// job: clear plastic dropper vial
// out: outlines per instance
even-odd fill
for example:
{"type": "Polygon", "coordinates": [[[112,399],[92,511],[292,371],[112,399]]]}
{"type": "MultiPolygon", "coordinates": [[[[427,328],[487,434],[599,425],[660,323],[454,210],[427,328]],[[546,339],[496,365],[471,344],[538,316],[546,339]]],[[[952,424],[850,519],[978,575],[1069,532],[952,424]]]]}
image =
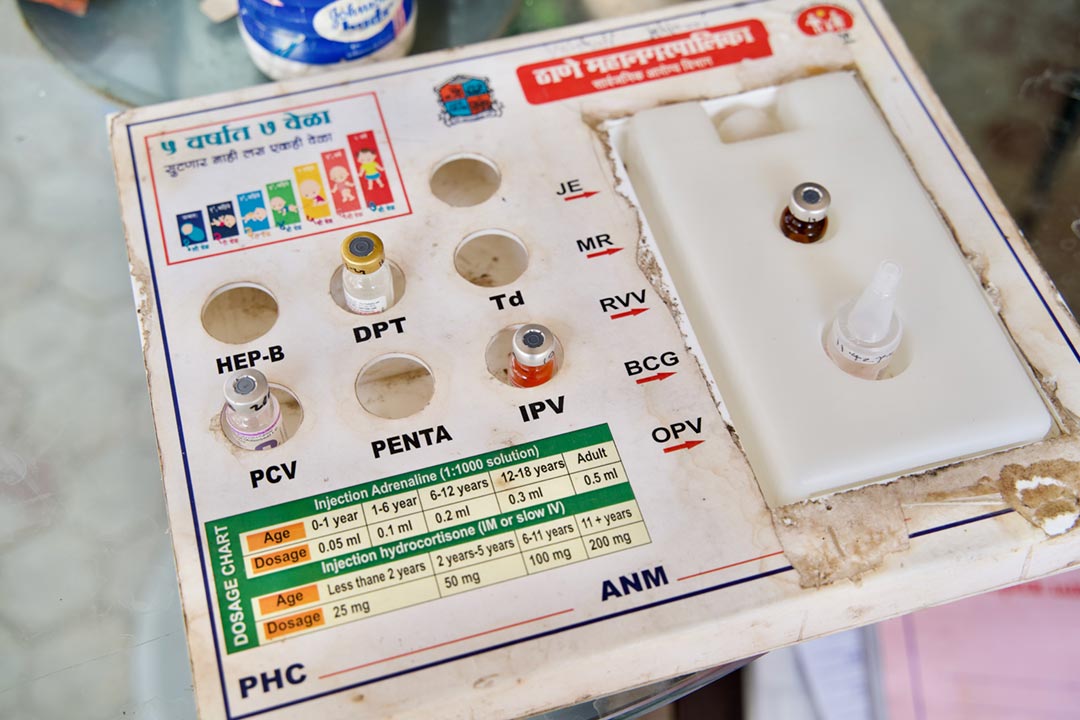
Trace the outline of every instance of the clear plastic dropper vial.
{"type": "Polygon", "coordinates": [[[849,374],[864,379],[877,380],[884,373],[901,341],[902,331],[901,321],[894,311],[897,292],[903,268],[895,261],[885,260],[878,267],[870,283],[859,297],[842,306],[830,326],[825,342],[825,350],[836,365],[849,374]]]}
{"type": "Polygon", "coordinates": [[[385,260],[383,243],[378,236],[370,232],[357,232],[346,237],[341,246],[341,253],[344,266],[342,275],[344,298],[349,311],[359,314],[376,314],[384,311],[394,303],[394,285],[391,267],[385,260]]]}
{"type": "Polygon", "coordinates": [[[254,368],[232,372],[226,379],[224,387],[225,403],[222,412],[222,428],[229,440],[242,449],[258,451],[270,449],[284,443],[287,437],[279,404],[271,392],[265,375],[254,368]]]}
{"type": "Polygon", "coordinates": [[[533,323],[524,325],[516,330],[511,341],[511,352],[509,356],[509,379],[512,386],[525,388],[539,386],[549,381],[554,375],[556,368],[555,341],[553,333],[545,326],[533,323]]]}

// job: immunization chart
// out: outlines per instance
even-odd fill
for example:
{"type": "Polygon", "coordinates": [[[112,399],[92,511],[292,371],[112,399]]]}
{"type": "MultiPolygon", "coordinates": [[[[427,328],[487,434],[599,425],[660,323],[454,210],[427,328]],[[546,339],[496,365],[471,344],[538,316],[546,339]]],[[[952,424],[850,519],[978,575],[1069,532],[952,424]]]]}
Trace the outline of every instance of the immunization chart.
{"type": "Polygon", "coordinates": [[[608,426],[603,424],[205,523],[205,528],[227,653],[233,653],[302,633],[338,625],[649,543],[650,538],[608,426]]]}

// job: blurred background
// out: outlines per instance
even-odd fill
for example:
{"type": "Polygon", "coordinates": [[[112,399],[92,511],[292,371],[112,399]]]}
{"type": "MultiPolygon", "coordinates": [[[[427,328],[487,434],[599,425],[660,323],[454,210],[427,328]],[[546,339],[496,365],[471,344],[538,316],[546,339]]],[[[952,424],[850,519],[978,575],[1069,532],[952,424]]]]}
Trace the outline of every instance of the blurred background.
{"type": "MultiPolygon", "coordinates": [[[[237,88],[268,81],[251,62],[233,20],[227,3],[213,0],[21,0],[0,4],[0,71],[6,79],[0,97],[0,215],[5,222],[0,278],[0,677],[0,719],[194,718],[184,637],[105,125],[105,115],[125,107],[237,88]]],[[[548,720],[649,716],[650,720],[892,718],[1076,718],[1075,625],[1080,579],[1065,575],[772,653],[743,668],[722,668],[544,716],[548,720]]],[[[1080,111],[1080,0],[982,1],[884,0],[894,21],[997,190],[1070,305],[1080,300],[1080,160],[1076,144],[1080,111]]],[[[675,3],[655,0],[420,0],[413,54],[675,3]]]]}

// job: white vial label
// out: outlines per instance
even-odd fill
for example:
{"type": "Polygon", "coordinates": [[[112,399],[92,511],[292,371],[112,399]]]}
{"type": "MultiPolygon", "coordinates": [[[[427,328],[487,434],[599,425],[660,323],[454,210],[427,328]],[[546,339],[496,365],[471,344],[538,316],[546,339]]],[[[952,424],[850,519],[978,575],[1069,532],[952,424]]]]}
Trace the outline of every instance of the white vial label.
{"type": "Polygon", "coordinates": [[[833,361],[843,370],[856,377],[872,380],[880,379],[896,350],[890,350],[883,353],[873,353],[865,354],[858,352],[858,348],[848,347],[833,326],[825,344],[825,349],[833,361]]]}
{"type": "Polygon", "coordinates": [[[348,307],[352,312],[359,314],[375,314],[380,313],[387,309],[387,298],[383,296],[371,299],[362,300],[345,293],[345,300],[348,307]]]}

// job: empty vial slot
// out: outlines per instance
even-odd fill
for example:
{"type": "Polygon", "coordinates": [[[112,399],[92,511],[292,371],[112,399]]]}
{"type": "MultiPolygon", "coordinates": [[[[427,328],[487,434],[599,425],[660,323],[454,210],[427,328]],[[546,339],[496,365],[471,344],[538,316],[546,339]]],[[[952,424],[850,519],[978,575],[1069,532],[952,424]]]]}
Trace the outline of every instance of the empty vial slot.
{"type": "Polygon", "coordinates": [[[259,338],[272,328],[278,318],[278,304],[273,295],[262,286],[252,283],[237,283],[224,286],[214,291],[202,309],[201,316],[203,327],[209,335],[220,341],[232,344],[242,344],[259,338]]]}
{"type": "Polygon", "coordinates": [[[437,198],[449,205],[457,207],[465,207],[479,204],[490,198],[499,188],[501,181],[501,174],[494,162],[478,154],[464,153],[446,158],[437,165],[432,174],[430,181],[430,189],[437,198]]]}
{"type": "Polygon", "coordinates": [[[455,252],[454,261],[457,272],[470,283],[482,287],[496,287],[506,285],[515,281],[526,271],[529,259],[528,252],[524,244],[517,236],[502,230],[483,230],[471,234],[464,239],[455,252]]]}
{"type": "Polygon", "coordinates": [[[418,413],[429,404],[434,394],[435,381],[430,367],[419,358],[403,354],[393,354],[379,357],[365,365],[356,378],[355,391],[358,401],[365,410],[376,416],[389,419],[403,418],[418,413]]]}

